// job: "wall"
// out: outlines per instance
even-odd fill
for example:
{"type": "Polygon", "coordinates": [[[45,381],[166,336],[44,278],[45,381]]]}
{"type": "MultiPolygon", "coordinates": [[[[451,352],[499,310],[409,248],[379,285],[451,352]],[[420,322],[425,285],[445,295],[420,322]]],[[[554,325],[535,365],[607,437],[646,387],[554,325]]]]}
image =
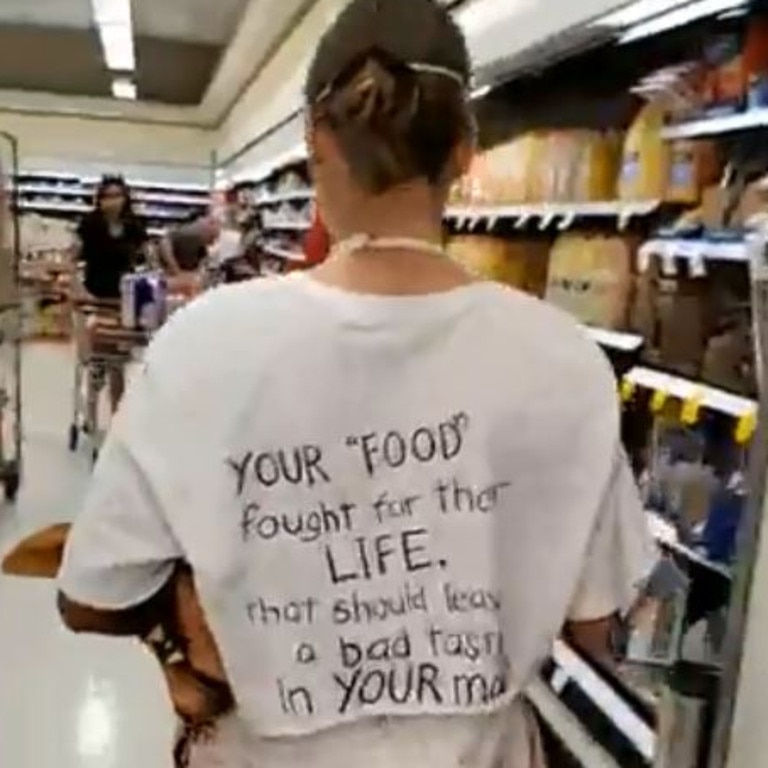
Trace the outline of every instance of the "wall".
{"type": "Polygon", "coordinates": [[[284,120],[300,106],[303,83],[305,72],[320,36],[348,0],[318,0],[311,10],[305,15],[255,81],[242,95],[220,128],[217,143],[217,152],[220,163],[226,163],[249,143],[284,120]]]}
{"type": "Polygon", "coordinates": [[[122,172],[135,178],[139,176],[149,181],[208,181],[209,177],[214,134],[197,128],[143,123],[134,123],[93,119],[81,117],[49,116],[0,111],[0,129],[16,136],[19,142],[21,166],[23,170],[38,170],[97,174],[107,171],[122,172]]]}

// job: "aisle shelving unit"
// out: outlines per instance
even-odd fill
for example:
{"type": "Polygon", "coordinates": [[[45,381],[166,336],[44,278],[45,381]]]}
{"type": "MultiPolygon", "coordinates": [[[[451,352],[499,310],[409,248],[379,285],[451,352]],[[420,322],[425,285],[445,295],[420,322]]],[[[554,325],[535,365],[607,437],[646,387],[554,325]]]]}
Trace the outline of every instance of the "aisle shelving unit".
{"type": "MultiPolygon", "coordinates": [[[[17,207],[20,212],[59,216],[81,215],[92,209],[94,196],[99,180],[95,178],[40,172],[21,172],[16,181],[15,193],[17,198],[17,207]]],[[[136,213],[148,222],[150,230],[156,232],[172,223],[181,223],[193,216],[204,214],[210,204],[210,190],[203,185],[181,184],[165,184],[127,178],[131,190],[136,213]]]]}

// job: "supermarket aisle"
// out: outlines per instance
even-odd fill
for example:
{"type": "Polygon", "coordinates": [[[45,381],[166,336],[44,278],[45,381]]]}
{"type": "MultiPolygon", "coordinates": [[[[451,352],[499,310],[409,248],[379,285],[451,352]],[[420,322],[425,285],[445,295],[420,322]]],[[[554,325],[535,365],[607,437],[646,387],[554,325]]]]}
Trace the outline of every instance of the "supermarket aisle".
{"type": "MultiPolygon", "coordinates": [[[[70,636],[57,621],[52,584],[0,577],[0,765],[12,768],[164,768],[170,764],[169,740],[173,724],[153,661],[130,641],[70,636]]],[[[17,509],[0,507],[0,553],[22,535],[52,522],[71,519],[76,513],[89,471],[88,451],[74,456],[67,451],[66,431],[70,418],[71,357],[65,346],[34,345],[27,350],[24,361],[25,431],[25,478],[17,509]]]]}

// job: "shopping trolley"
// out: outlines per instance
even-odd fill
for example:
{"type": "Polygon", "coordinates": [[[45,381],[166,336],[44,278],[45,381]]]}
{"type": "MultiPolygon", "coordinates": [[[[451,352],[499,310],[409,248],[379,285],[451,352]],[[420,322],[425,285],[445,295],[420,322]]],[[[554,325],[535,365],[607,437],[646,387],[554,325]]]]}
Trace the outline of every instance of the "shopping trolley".
{"type": "Polygon", "coordinates": [[[93,450],[93,459],[97,457],[104,432],[100,427],[99,402],[109,376],[117,370],[123,373],[127,365],[135,359],[149,341],[148,331],[128,329],[121,326],[121,310],[119,300],[100,300],[88,298],[73,300],[73,323],[76,353],[73,395],[73,416],[69,434],[69,447],[71,451],[77,450],[82,434],[89,437],[93,450]]]}

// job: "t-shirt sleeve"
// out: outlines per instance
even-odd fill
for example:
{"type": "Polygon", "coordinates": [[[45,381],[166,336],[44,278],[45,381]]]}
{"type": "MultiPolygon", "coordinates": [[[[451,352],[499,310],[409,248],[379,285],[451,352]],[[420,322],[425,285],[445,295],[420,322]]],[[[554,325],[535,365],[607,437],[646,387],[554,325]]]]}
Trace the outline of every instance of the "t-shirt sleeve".
{"type": "Polygon", "coordinates": [[[613,471],[590,543],[577,591],[569,613],[569,621],[590,621],[605,618],[617,612],[623,613],[629,610],[658,559],[658,552],[652,540],[636,483],[623,450],[618,450],[613,471]]]}
{"type": "Polygon", "coordinates": [[[115,418],[102,450],[83,506],[76,519],[69,538],[59,579],[60,589],[73,601],[96,608],[120,610],[140,604],[157,592],[171,575],[176,561],[183,555],[165,514],[174,497],[174,410],[167,405],[151,365],[136,375],[115,418]]]}

